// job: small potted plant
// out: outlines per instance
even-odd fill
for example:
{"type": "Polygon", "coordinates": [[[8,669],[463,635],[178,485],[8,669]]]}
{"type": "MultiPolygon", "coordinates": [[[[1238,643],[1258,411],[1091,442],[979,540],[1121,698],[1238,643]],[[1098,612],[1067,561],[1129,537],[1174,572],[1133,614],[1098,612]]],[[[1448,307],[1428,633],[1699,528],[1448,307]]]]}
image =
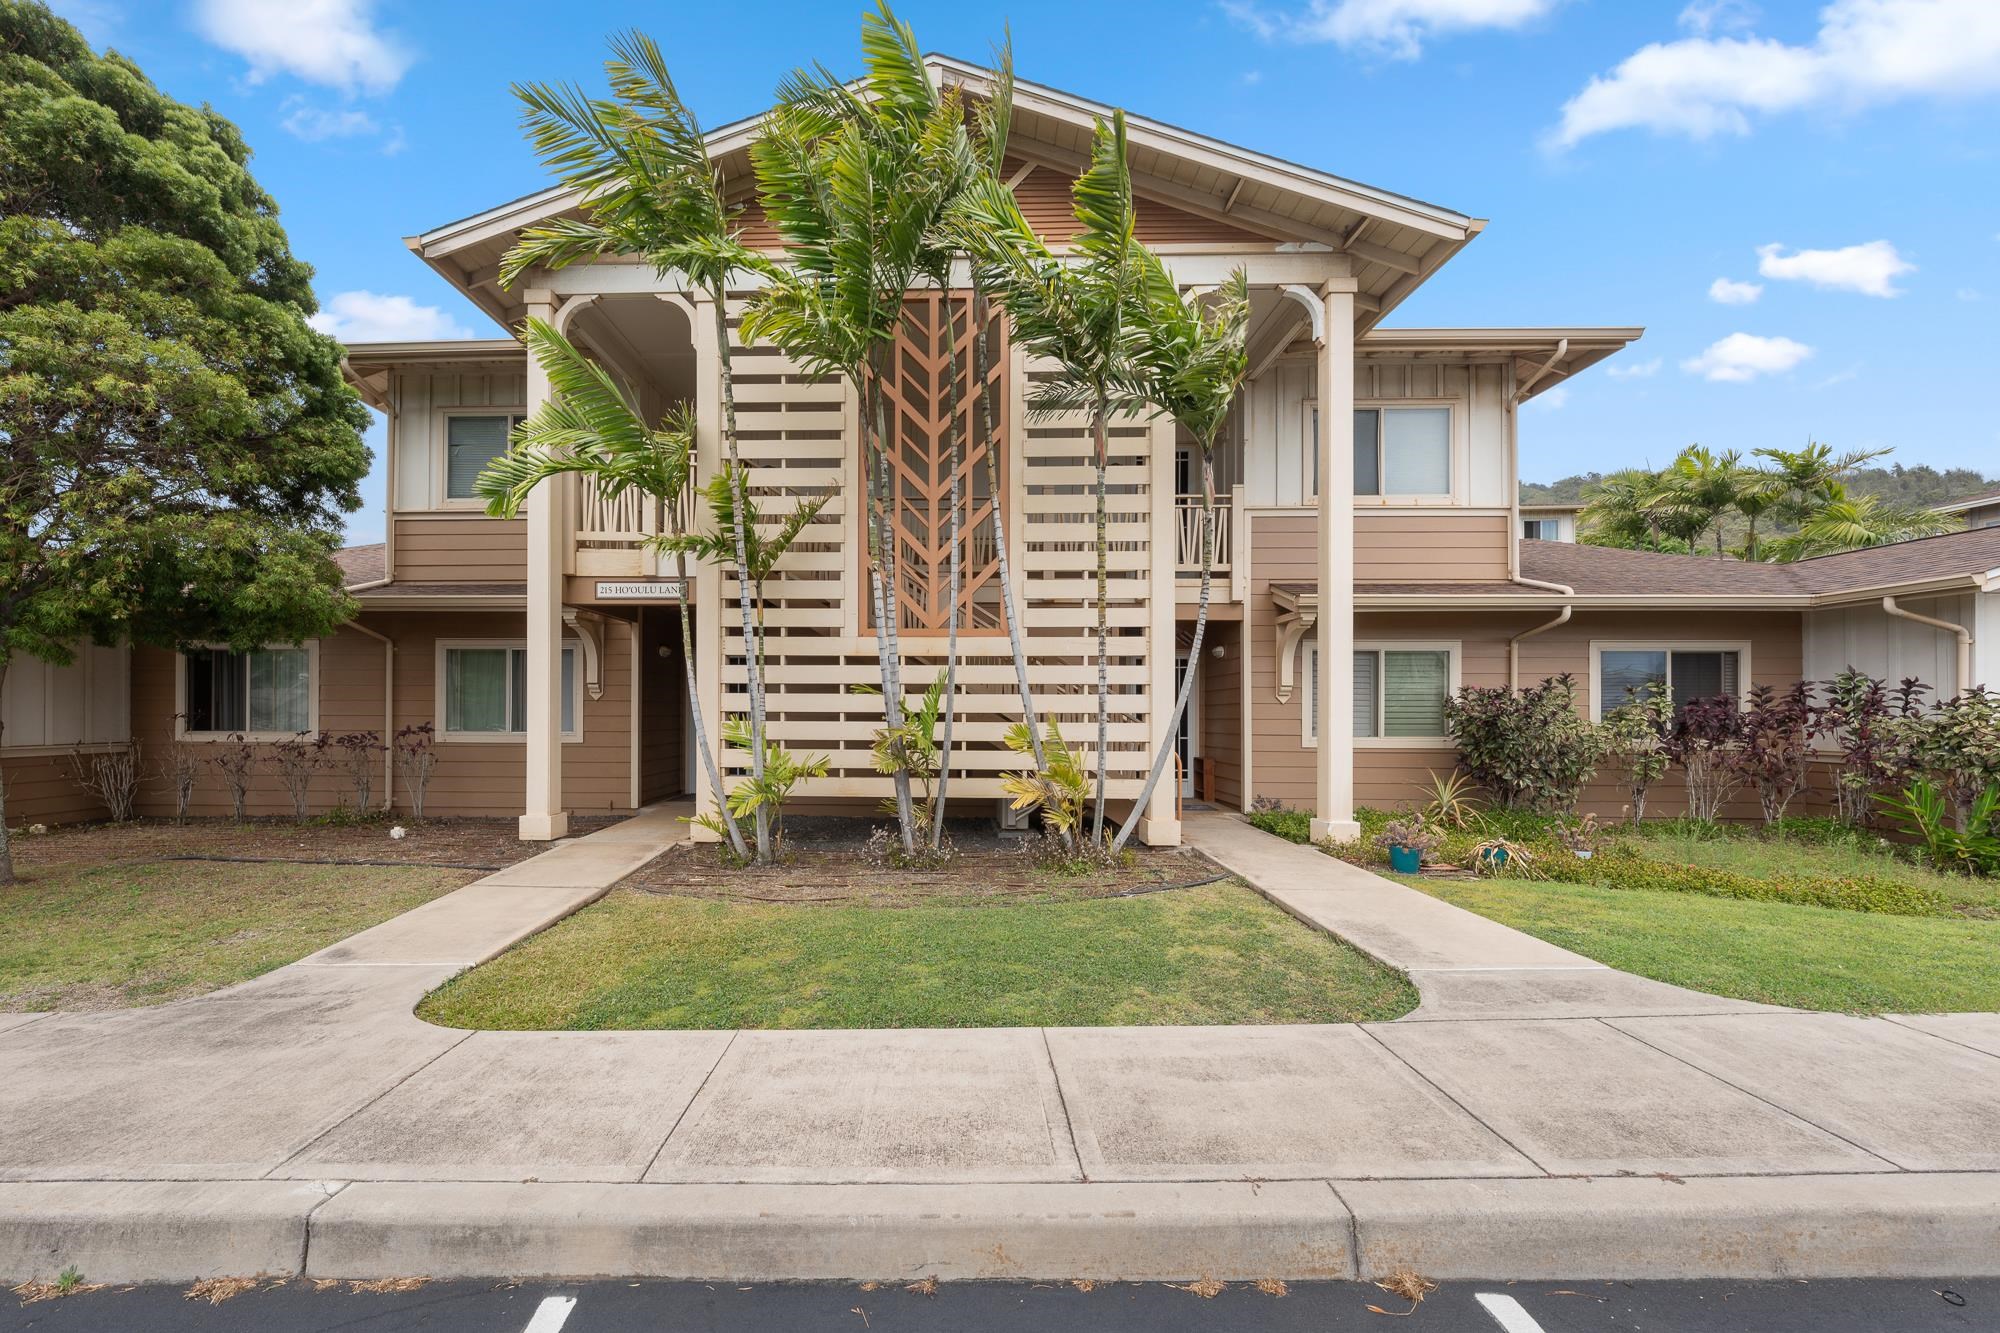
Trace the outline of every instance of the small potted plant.
{"type": "Polygon", "coordinates": [[[1434,852],[1442,845],[1443,839],[1441,835],[1427,827],[1421,818],[1390,821],[1378,836],[1377,843],[1388,852],[1391,869],[1397,873],[1414,874],[1419,872],[1425,854],[1434,852]]]}
{"type": "Polygon", "coordinates": [[[1556,833],[1560,842],[1576,859],[1591,860],[1601,836],[1594,814],[1585,814],[1580,820],[1573,822],[1566,820],[1557,825],[1556,833]]]}

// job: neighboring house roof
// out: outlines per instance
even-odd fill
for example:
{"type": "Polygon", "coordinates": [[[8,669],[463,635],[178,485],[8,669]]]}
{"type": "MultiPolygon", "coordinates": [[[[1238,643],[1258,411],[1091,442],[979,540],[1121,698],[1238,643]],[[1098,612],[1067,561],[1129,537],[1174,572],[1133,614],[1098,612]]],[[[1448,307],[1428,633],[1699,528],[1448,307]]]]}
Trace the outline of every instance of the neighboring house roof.
{"type": "MultiPolygon", "coordinates": [[[[1373,305],[1360,324],[1370,328],[1484,228],[1484,220],[1128,113],[1128,142],[1135,194],[1175,208],[1255,231],[1282,242],[1324,246],[1348,253],[1360,296],[1373,305]]],[[[521,229],[576,211],[582,199],[578,191],[555,186],[405,239],[409,248],[506,328],[517,321],[520,296],[496,289],[497,262],[521,229]]],[[[1084,164],[1094,124],[1113,110],[1107,105],[1043,85],[1016,80],[1009,155],[1033,165],[1073,175],[1084,164]]],[[[711,130],[707,143],[719,172],[747,197],[751,170],[747,152],[765,116],[761,113],[711,130]]],[[[978,95],[985,93],[991,73],[978,64],[934,53],[924,58],[934,80],[978,95]]]]}
{"type": "Polygon", "coordinates": [[[1524,512],[1555,512],[1566,513],[1579,512],[1587,507],[1587,502],[1535,502],[1523,500],[1518,507],[1524,512]]]}
{"type": "Polygon", "coordinates": [[[346,547],[334,552],[333,559],[344,575],[344,585],[349,588],[384,580],[387,576],[385,543],[374,543],[346,547]]]}
{"type": "Polygon", "coordinates": [[[1931,506],[1934,512],[1947,514],[1962,513],[1972,509],[2000,505],[2000,489],[1994,489],[1931,506]]]}

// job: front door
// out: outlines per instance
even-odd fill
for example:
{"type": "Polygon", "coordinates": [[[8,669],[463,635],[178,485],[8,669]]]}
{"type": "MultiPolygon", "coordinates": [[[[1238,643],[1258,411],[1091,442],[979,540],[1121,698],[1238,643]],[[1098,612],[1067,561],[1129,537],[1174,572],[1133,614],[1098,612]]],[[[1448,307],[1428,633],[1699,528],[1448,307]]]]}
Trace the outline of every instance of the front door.
{"type": "MultiPolygon", "coordinates": [[[[1183,799],[1192,799],[1195,795],[1195,759],[1197,750],[1199,699],[1199,677],[1179,722],[1175,741],[1180,771],[1180,790],[1183,799]]],[[[1198,669],[1186,652],[1178,652],[1176,659],[1175,687],[1177,694],[1189,672],[1198,669]]]]}

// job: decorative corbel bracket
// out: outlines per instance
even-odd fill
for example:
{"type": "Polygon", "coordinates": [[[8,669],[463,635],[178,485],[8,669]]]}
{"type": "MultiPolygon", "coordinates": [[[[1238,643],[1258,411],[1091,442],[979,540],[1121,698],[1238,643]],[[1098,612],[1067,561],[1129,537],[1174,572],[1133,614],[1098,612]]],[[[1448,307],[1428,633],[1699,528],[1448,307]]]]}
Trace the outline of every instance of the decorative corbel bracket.
{"type": "Polygon", "coordinates": [[[603,693],[603,687],[601,663],[603,654],[603,618],[596,613],[580,608],[564,606],[562,616],[565,626],[574,632],[581,646],[586,692],[591,700],[600,700],[603,693]]]}
{"type": "Polygon", "coordinates": [[[1312,337],[1315,345],[1323,345],[1325,341],[1325,305],[1319,293],[1309,286],[1298,284],[1286,284],[1279,288],[1280,295],[1297,303],[1305,309],[1309,320],[1312,337]]]}
{"type": "Polygon", "coordinates": [[[1280,703],[1290,702],[1295,687],[1296,665],[1299,645],[1308,631],[1314,628],[1316,621],[1316,610],[1297,610],[1279,616],[1274,625],[1276,656],[1276,697],[1280,703]]]}

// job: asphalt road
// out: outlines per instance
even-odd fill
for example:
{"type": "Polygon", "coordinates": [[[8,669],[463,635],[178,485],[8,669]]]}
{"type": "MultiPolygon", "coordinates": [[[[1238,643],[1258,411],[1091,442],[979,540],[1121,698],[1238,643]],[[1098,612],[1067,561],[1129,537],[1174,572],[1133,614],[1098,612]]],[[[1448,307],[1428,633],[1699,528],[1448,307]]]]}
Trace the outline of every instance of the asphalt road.
{"type": "Polygon", "coordinates": [[[77,1333],[385,1333],[394,1329],[432,1333],[736,1333],[831,1330],[837,1333],[1021,1333],[1052,1328],[1130,1333],[1227,1330],[1231,1333],[1444,1330],[1486,1333],[1865,1333],[2000,1329],[2000,1280],[1817,1282],[1533,1283],[1450,1283],[1431,1293],[1411,1317],[1386,1324],[1368,1305],[1399,1313],[1409,1305],[1367,1284],[1296,1283],[1281,1297],[1242,1283],[1209,1298],[1162,1284],[1106,1284],[1087,1292],[1069,1286],[989,1283],[945,1285],[928,1295],[891,1285],[867,1289],[850,1284],[734,1285],[657,1282],[530,1283],[442,1282],[399,1293],[354,1292],[344,1285],[317,1291],[309,1284],[266,1285],[215,1304],[189,1299],[182,1286],[105,1289],[23,1305],[10,1298],[0,1308],[0,1329],[77,1333]]]}

